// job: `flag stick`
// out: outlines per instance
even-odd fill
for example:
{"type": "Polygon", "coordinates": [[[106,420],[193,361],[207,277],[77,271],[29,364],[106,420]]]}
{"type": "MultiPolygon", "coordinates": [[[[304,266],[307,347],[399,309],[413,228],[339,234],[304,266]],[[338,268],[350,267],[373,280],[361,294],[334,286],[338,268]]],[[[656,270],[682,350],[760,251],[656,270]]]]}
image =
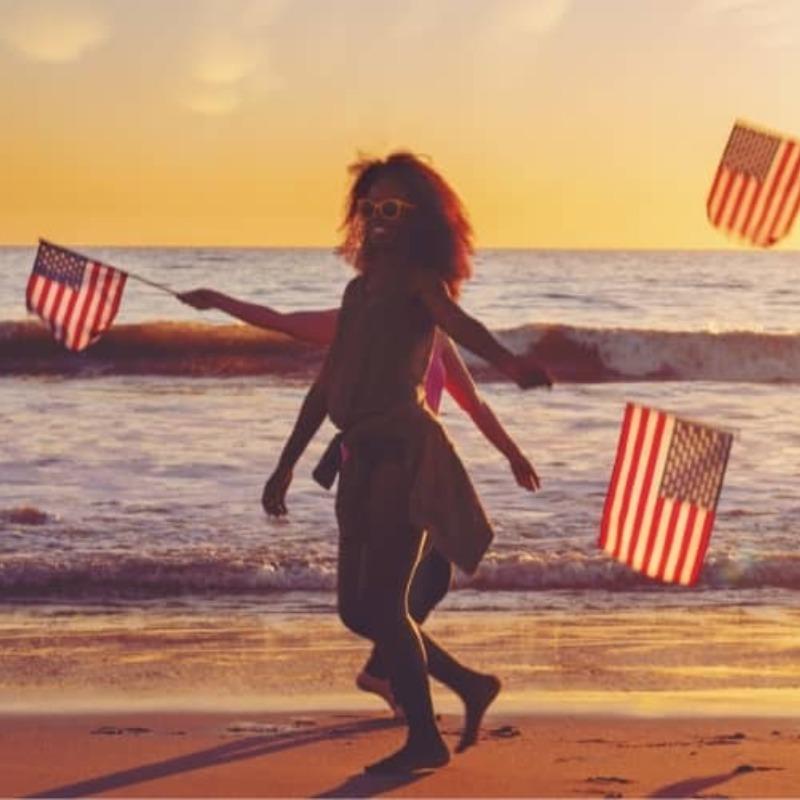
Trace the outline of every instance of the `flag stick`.
{"type": "Polygon", "coordinates": [[[125,271],[128,276],[141,282],[177,297],[179,297],[179,293],[164,285],[130,272],[125,271]]]}
{"type": "MultiPolygon", "coordinates": [[[[179,293],[164,285],[123,269],[106,265],[111,268],[124,273],[130,277],[179,298],[179,293]]],[[[86,260],[86,257],[76,252],[64,247],[52,243],[40,237],[39,243],[71,253],[77,258],[86,260]]]]}

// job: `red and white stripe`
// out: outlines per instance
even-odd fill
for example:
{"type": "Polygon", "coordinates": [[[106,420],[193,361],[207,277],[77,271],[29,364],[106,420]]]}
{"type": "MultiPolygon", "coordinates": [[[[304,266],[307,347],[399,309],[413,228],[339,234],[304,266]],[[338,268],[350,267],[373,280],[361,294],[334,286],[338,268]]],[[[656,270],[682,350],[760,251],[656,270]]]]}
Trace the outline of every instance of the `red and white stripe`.
{"type": "Polygon", "coordinates": [[[617,455],[605,504],[598,546],[617,560],[648,576],[666,582],[692,586],[696,581],[707,550],[714,517],[714,510],[664,497],[659,494],[676,419],[673,415],[629,403],[625,410],[617,455]]]}
{"type": "Polygon", "coordinates": [[[770,247],[788,234],[800,208],[800,142],[786,138],[782,138],[766,175],[763,180],[729,166],[723,159],[718,168],[707,202],[707,216],[715,227],[743,238],[758,246],[770,247]]]}
{"type": "Polygon", "coordinates": [[[86,265],[80,289],[76,290],[66,284],[32,273],[28,284],[26,296],[29,309],[35,312],[49,324],[56,339],[72,351],[80,351],[96,340],[112,323],[118,310],[127,275],[123,272],[89,260],[86,265]]]}

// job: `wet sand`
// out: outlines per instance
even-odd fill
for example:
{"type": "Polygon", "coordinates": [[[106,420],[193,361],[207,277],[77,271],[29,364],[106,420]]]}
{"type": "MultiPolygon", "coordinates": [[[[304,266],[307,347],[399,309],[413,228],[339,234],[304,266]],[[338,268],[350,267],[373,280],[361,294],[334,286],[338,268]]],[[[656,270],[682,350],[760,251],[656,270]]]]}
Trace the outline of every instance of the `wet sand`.
{"type": "MultiPolygon", "coordinates": [[[[357,712],[250,713],[104,712],[87,713],[35,713],[0,716],[0,796],[255,797],[363,797],[380,795],[418,797],[790,797],[800,795],[800,718],[647,718],[608,716],[494,714],[486,718],[479,745],[454,759],[445,769],[413,776],[375,777],[362,774],[363,765],[388,753],[402,742],[404,729],[384,714],[357,712]]],[[[460,723],[458,716],[444,715],[440,723],[451,750],[457,741],[460,723]]]]}

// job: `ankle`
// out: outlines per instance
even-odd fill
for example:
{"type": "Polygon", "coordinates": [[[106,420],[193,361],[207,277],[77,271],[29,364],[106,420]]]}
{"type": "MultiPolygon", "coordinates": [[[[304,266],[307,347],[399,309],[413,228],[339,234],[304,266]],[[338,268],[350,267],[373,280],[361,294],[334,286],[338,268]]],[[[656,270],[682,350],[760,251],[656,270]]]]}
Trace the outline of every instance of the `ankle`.
{"type": "Polygon", "coordinates": [[[436,749],[441,749],[448,750],[443,738],[436,725],[420,730],[409,730],[404,747],[414,750],[425,749],[423,750],[436,749]]]}
{"type": "Polygon", "coordinates": [[[465,668],[458,685],[457,692],[460,694],[471,693],[482,688],[490,683],[493,683],[496,679],[494,675],[479,672],[465,668]]]}

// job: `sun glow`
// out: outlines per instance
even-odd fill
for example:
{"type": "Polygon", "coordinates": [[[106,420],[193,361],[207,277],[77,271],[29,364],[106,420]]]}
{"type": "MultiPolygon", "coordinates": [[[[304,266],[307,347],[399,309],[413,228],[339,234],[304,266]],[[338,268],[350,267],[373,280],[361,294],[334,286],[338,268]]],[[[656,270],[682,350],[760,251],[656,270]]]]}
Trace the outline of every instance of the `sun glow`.
{"type": "Polygon", "coordinates": [[[429,155],[465,198],[481,246],[669,248],[737,247],[706,224],[704,200],[733,120],[742,115],[789,133],[800,134],[800,108],[782,88],[800,76],[795,44],[800,45],[800,6],[780,0],[765,3],[700,0],[684,3],[565,0],[441,0],[436,3],[381,4],[355,0],[332,3],[243,0],[132,4],[114,0],[6,0],[0,7],[0,99],[6,112],[0,138],[4,190],[0,196],[0,243],[30,243],[42,234],[68,242],[138,244],[328,245],[335,241],[348,163],[360,153],[382,154],[398,146],[429,155]]]}

